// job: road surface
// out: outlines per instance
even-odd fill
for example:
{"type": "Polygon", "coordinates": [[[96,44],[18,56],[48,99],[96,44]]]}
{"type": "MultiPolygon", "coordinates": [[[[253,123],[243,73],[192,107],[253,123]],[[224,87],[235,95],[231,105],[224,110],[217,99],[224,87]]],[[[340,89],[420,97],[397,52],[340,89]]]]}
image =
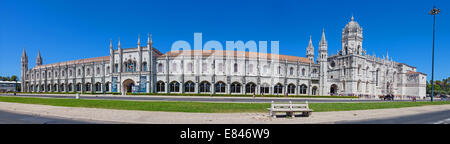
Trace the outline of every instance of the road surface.
{"type": "Polygon", "coordinates": [[[34,115],[21,114],[10,112],[4,111],[0,111],[0,124],[92,124],[111,123],[109,122],[91,121],[71,120],[73,119],[61,118],[49,117],[34,115]]]}
{"type": "Polygon", "coordinates": [[[450,124],[450,110],[444,110],[446,111],[442,111],[427,113],[414,115],[398,117],[393,118],[379,119],[370,120],[356,121],[349,121],[335,122],[338,124],[450,124]]]}

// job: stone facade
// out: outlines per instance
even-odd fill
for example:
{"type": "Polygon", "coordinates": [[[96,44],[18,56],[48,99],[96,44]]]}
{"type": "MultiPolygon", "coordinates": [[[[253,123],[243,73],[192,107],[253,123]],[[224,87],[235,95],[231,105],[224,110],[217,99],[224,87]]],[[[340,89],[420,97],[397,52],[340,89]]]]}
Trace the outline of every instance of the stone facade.
{"type": "Polygon", "coordinates": [[[240,51],[206,50],[193,50],[171,51],[164,54],[152,47],[151,35],[147,38],[147,46],[142,46],[139,37],[137,47],[122,49],[119,38],[118,49],[114,49],[111,40],[109,56],[77,60],[52,64],[42,65],[43,61],[39,52],[35,67],[28,70],[28,58],[23,50],[21,78],[23,86],[21,91],[30,92],[90,92],[94,93],[113,92],[124,93],[129,92],[162,93],[247,94],[255,94],[322,95],[340,95],[377,96],[388,94],[405,97],[410,96],[425,97],[426,75],[416,71],[416,68],[403,63],[394,62],[388,55],[384,58],[368,55],[362,46],[363,36],[362,29],[352,16],[351,20],[342,31],[342,49],[336,54],[328,56],[328,47],[324,31],[320,42],[317,60],[314,62],[314,47],[310,39],[307,49],[306,58],[292,56],[240,51]]]}

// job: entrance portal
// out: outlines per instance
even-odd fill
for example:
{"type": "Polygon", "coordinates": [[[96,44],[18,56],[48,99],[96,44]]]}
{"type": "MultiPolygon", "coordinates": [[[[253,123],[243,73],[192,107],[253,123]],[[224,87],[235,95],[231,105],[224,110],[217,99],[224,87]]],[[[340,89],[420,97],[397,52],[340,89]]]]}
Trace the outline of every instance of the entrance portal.
{"type": "Polygon", "coordinates": [[[332,84],[334,85],[331,85],[330,91],[330,95],[336,95],[337,93],[338,88],[336,84],[332,84]]]}
{"type": "Polygon", "coordinates": [[[130,79],[128,79],[124,81],[123,84],[123,88],[124,92],[128,92],[126,93],[131,92],[132,92],[132,87],[135,86],[134,81],[130,79]]]}

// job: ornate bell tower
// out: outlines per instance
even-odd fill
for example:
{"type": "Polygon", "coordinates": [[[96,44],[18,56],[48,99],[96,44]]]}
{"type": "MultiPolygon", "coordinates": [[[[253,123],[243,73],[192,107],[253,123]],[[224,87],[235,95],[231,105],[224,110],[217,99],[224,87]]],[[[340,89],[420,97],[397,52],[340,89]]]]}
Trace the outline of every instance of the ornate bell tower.
{"type": "Polygon", "coordinates": [[[21,92],[27,92],[25,81],[28,77],[27,78],[28,64],[28,58],[26,54],[25,47],[24,47],[22,56],[21,57],[21,79],[20,77],[21,83],[21,92]]]}

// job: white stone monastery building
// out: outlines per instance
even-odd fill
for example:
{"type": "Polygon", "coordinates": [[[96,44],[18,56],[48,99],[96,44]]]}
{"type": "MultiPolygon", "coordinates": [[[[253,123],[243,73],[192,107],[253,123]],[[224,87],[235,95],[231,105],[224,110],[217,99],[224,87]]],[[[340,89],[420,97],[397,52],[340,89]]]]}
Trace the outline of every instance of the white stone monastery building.
{"type": "Polygon", "coordinates": [[[21,61],[21,72],[22,92],[78,92],[91,93],[118,92],[124,94],[128,92],[149,93],[190,93],[213,94],[248,94],[313,95],[346,95],[375,97],[388,94],[392,94],[399,97],[406,97],[410,96],[425,97],[426,89],[426,74],[417,72],[415,67],[402,63],[392,61],[388,56],[380,58],[367,54],[363,47],[363,30],[353,18],[348,22],[342,32],[342,48],[336,55],[329,55],[324,31],[319,44],[319,49],[316,62],[314,58],[314,47],[310,39],[307,49],[306,57],[301,57],[245,51],[209,50],[185,50],[171,51],[164,54],[152,47],[152,41],[149,35],[146,46],[142,46],[139,38],[136,48],[121,48],[119,38],[118,49],[114,49],[111,40],[109,56],[98,57],[43,65],[43,60],[39,51],[34,68],[28,69],[28,58],[24,49],[21,61]]]}

